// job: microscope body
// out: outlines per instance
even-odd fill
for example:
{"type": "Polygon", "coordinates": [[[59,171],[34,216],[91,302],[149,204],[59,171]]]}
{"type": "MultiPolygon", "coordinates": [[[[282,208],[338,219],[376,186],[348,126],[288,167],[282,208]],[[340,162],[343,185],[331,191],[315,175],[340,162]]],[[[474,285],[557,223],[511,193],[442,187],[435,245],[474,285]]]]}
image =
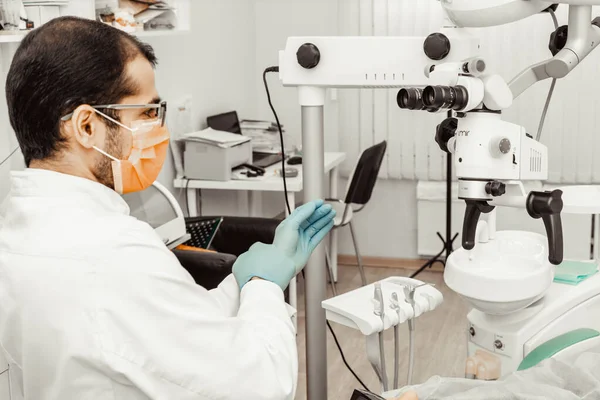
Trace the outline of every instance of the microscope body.
{"type": "Polygon", "coordinates": [[[524,127],[502,120],[500,113],[483,110],[477,112],[467,113],[463,118],[459,118],[455,138],[454,155],[455,159],[456,173],[460,180],[459,198],[464,199],[490,200],[503,194],[497,190],[490,190],[489,181],[536,180],[543,180],[548,178],[548,164],[547,147],[527,135],[524,127]]]}

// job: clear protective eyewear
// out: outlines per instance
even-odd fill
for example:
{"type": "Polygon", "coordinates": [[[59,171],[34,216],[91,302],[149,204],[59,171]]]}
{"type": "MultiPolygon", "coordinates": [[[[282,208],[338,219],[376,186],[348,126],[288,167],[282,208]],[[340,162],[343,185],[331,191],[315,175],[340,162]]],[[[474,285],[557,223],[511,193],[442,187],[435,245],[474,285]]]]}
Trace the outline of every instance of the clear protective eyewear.
{"type": "MultiPolygon", "coordinates": [[[[167,104],[166,100],[159,103],[151,104],[118,104],[104,105],[92,106],[95,110],[102,109],[122,110],[133,109],[141,109],[156,110],[156,114],[150,117],[151,120],[160,120],[160,126],[164,126],[166,118],[167,104]]],[[[74,112],[71,112],[61,118],[61,121],[66,121],[70,120],[73,116],[74,112]]],[[[116,123],[120,124],[120,123],[109,117],[107,118],[116,123]]]]}

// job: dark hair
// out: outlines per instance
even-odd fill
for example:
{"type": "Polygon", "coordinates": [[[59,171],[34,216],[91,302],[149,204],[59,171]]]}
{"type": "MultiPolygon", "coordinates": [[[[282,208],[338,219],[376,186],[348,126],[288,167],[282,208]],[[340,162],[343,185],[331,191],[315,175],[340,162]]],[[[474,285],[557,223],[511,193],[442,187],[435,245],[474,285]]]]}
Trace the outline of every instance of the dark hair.
{"type": "Polygon", "coordinates": [[[16,52],[7,77],[6,94],[10,121],[14,130],[27,166],[33,160],[40,160],[52,157],[56,152],[64,148],[66,140],[60,133],[61,118],[83,104],[97,105],[119,103],[123,97],[135,94],[136,87],[127,77],[124,72],[128,62],[141,55],[155,67],[157,61],[152,47],[139,41],[134,37],[100,22],[73,17],[62,17],[53,20],[34,30],[25,37],[16,52]]]}

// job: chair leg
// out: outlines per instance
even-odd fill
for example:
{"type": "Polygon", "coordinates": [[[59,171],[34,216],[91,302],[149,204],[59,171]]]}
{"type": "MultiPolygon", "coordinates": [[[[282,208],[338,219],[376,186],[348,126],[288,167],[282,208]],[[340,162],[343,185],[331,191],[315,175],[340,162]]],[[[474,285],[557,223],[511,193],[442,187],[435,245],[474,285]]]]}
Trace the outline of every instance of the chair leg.
{"type": "Polygon", "coordinates": [[[327,274],[329,278],[331,285],[332,290],[334,297],[338,295],[337,294],[336,284],[333,278],[333,274],[332,267],[328,250],[327,251],[327,247],[325,252],[326,256],[326,264],[327,274]]]}
{"type": "Polygon", "coordinates": [[[351,223],[350,221],[349,226],[357,260],[359,270],[361,277],[363,287],[367,285],[367,282],[361,257],[358,246],[355,233],[352,222],[351,223]]]}

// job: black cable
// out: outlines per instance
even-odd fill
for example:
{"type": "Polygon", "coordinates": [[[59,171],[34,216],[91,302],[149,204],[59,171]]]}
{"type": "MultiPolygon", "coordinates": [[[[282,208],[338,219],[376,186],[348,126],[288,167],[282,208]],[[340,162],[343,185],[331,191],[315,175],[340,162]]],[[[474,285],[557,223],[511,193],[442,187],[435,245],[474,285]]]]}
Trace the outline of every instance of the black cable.
{"type": "Polygon", "coordinates": [[[5,163],[11,158],[13,154],[15,154],[18,149],[19,151],[19,147],[16,147],[5,159],[0,162],[0,166],[1,166],[5,163]]]}
{"type": "Polygon", "coordinates": [[[284,139],[281,125],[277,114],[272,103],[270,94],[266,78],[266,74],[270,72],[279,72],[279,67],[274,66],[266,69],[263,73],[263,81],[265,88],[268,102],[276,121],[280,137],[282,158],[282,175],[284,187],[285,203],[287,208],[288,214],[291,214],[291,209],[288,198],[287,183],[285,173],[285,154],[284,139]]]}
{"type": "Polygon", "coordinates": [[[190,180],[186,178],[186,183],[185,188],[186,192],[185,194],[186,202],[186,206],[188,214],[188,217],[191,217],[190,212],[190,208],[189,199],[188,194],[187,196],[190,180]]]}
{"type": "MultiPolygon", "coordinates": [[[[285,172],[285,155],[284,140],[281,125],[277,114],[272,103],[267,81],[266,78],[266,74],[270,72],[279,72],[279,67],[275,66],[264,69],[263,74],[263,81],[265,88],[269,105],[276,120],[280,136],[282,156],[282,175],[283,179],[285,200],[288,214],[291,214],[291,208],[288,199],[288,193],[285,172]]],[[[328,328],[333,337],[342,359],[347,368],[362,386],[366,390],[372,393],[354,371],[348,363],[335,333],[329,322],[327,321],[328,328]]],[[[302,271],[303,275],[304,277],[304,271],[302,271]]]]}
{"type": "MultiPolygon", "coordinates": [[[[545,121],[549,107],[557,81],[557,79],[553,78],[549,89],[544,107],[541,116],[536,136],[536,141],[540,141],[545,121]]],[[[545,10],[551,15],[555,29],[555,30],[559,28],[558,20],[554,11],[552,8],[545,10]]]]}
{"type": "Polygon", "coordinates": [[[346,359],[337,338],[335,333],[332,328],[329,322],[330,321],[327,321],[327,325],[329,329],[329,330],[333,337],[337,347],[338,347],[340,354],[345,365],[352,374],[362,386],[365,390],[371,393],[372,393],[364,383],[353,370],[350,366],[346,360],[346,359]]]}

